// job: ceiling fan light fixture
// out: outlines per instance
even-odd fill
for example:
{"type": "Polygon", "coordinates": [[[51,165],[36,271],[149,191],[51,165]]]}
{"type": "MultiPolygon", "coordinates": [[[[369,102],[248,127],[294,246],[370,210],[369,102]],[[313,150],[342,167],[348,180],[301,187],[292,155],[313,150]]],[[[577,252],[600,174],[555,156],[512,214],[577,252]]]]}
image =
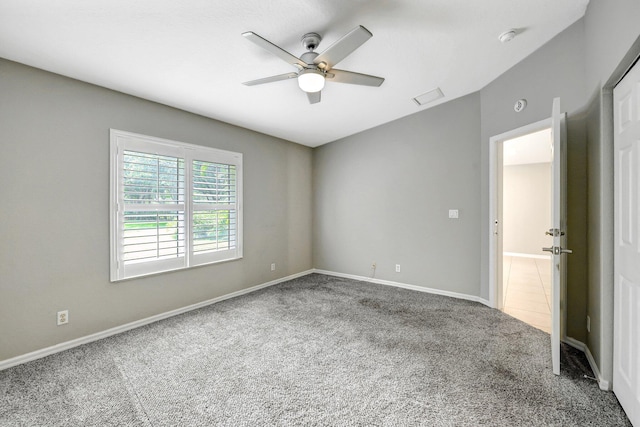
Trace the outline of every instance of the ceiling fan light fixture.
{"type": "Polygon", "coordinates": [[[299,72],[298,79],[298,83],[301,90],[308,93],[313,93],[321,91],[324,88],[325,80],[324,74],[320,71],[315,69],[305,69],[299,72]]]}
{"type": "Polygon", "coordinates": [[[297,78],[300,89],[306,93],[310,104],[315,104],[321,102],[321,93],[325,84],[325,78],[333,82],[364,86],[378,87],[384,82],[385,78],[343,70],[334,69],[333,66],[351,54],[365,42],[373,36],[365,27],[359,25],[319,54],[315,50],[322,39],[318,33],[306,33],[302,39],[303,45],[307,50],[299,58],[253,32],[249,31],[242,33],[243,37],[297,68],[297,71],[244,82],[244,85],[251,86],[297,78]]]}

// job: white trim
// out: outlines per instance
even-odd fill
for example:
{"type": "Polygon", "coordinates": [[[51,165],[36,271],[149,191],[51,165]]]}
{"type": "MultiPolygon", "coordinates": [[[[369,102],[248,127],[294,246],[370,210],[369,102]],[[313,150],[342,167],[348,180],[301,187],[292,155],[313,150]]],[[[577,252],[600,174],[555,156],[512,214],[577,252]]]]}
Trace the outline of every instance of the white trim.
{"type": "Polygon", "coordinates": [[[517,253],[509,252],[503,252],[504,257],[505,256],[518,257],[526,258],[543,259],[548,260],[550,257],[548,255],[536,254],[517,253]]]}
{"type": "Polygon", "coordinates": [[[446,296],[454,298],[478,302],[484,305],[491,307],[489,301],[477,296],[442,290],[397,282],[349,274],[341,273],[318,269],[313,269],[314,273],[362,281],[407,289],[415,291],[428,293],[446,296]]]}
{"type": "MultiPolygon", "coordinates": [[[[175,141],[113,129],[110,129],[110,240],[111,247],[110,276],[111,283],[128,279],[225,261],[237,260],[243,258],[243,187],[243,154],[239,153],[175,141]],[[171,211],[185,215],[184,228],[183,256],[166,259],[149,259],[144,262],[125,263],[123,250],[124,234],[122,226],[124,215],[127,210],[153,212],[159,210],[171,211]],[[125,203],[122,171],[124,160],[124,153],[127,149],[149,154],[161,155],[183,160],[183,193],[184,201],[174,200],[169,203],[154,203],[150,205],[142,205],[125,203]],[[236,210],[235,232],[236,236],[235,247],[230,249],[194,254],[194,237],[192,233],[195,210],[236,210]],[[214,163],[234,166],[236,179],[235,192],[235,203],[220,204],[214,203],[194,203],[193,198],[193,179],[192,168],[195,161],[214,163]]],[[[182,180],[176,179],[176,186],[182,180]]]]}
{"type": "Polygon", "coordinates": [[[290,280],[311,274],[315,270],[308,270],[251,287],[218,297],[173,310],[142,319],[122,325],[66,342],[61,343],[2,361],[0,361],[0,371],[76,347],[105,338],[155,322],[181,314],[229,299],[243,295],[290,280]]]}
{"type": "Polygon", "coordinates": [[[584,352],[587,359],[597,381],[600,389],[606,391],[611,391],[611,385],[609,381],[603,379],[598,367],[593,356],[590,351],[587,345],[582,342],[570,337],[566,337],[563,341],[567,344],[574,348],[584,352]]]}

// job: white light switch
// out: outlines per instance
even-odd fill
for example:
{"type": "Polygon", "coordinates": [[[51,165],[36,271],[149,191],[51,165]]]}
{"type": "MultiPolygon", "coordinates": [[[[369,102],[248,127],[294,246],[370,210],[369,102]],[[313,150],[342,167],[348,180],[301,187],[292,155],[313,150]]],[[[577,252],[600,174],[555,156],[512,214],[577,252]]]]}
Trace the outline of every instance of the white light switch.
{"type": "Polygon", "coordinates": [[[459,217],[459,211],[456,209],[450,209],[449,212],[449,218],[452,219],[458,219],[459,217]]]}

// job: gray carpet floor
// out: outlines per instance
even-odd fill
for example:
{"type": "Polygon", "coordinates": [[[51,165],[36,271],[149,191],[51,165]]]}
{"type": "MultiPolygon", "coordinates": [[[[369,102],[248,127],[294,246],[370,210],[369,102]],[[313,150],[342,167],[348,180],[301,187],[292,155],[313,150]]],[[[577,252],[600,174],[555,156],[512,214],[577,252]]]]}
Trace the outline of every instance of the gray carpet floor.
{"type": "Polygon", "coordinates": [[[368,283],[314,274],[232,299],[0,372],[0,426],[259,426],[268,425],[353,426],[631,426],[613,393],[600,391],[595,381],[583,377],[592,374],[582,353],[563,346],[561,377],[551,374],[549,335],[497,311],[473,302],[368,283]]]}

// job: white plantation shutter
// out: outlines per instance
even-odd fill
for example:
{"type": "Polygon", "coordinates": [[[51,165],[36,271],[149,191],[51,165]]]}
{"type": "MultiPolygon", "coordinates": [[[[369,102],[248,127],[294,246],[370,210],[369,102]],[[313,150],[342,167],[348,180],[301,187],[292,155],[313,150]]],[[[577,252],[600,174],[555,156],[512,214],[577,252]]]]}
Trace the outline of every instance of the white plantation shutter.
{"type": "Polygon", "coordinates": [[[111,238],[112,246],[111,281],[242,257],[241,174],[242,154],[218,150],[112,130],[111,135],[112,169],[111,238]]]}
{"type": "Polygon", "coordinates": [[[236,250],[237,232],[237,211],[236,207],[237,199],[236,189],[237,185],[235,165],[208,162],[195,159],[192,163],[192,197],[193,211],[191,231],[192,235],[192,253],[194,257],[194,264],[218,259],[228,253],[236,250]]]}
{"type": "Polygon", "coordinates": [[[138,275],[146,273],[185,267],[185,241],[184,222],[185,218],[184,175],[184,159],[178,157],[124,150],[122,156],[120,173],[122,201],[119,225],[120,240],[122,248],[121,259],[126,275],[138,275]]]}

